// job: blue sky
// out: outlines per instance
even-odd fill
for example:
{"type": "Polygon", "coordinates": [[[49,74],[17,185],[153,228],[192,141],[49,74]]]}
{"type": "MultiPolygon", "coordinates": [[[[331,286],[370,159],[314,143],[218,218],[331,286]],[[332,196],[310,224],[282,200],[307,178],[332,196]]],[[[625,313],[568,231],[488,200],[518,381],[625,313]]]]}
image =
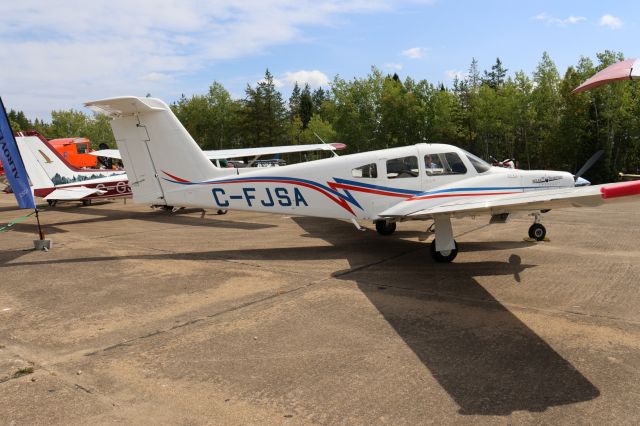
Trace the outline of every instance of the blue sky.
{"type": "Polygon", "coordinates": [[[223,84],[236,98],[242,97],[247,83],[254,85],[268,67],[277,80],[281,92],[287,97],[295,81],[326,86],[337,74],[346,79],[365,76],[373,65],[386,72],[450,84],[453,75],[465,74],[473,57],[477,58],[481,70],[488,69],[499,56],[511,74],[519,69],[532,74],[544,51],[548,52],[562,73],[583,55],[595,59],[595,54],[606,49],[620,51],[629,57],[640,56],[640,2],[531,1],[361,0],[266,0],[256,1],[137,0],[45,1],[22,0],[0,4],[0,45],[6,63],[0,67],[0,94],[8,107],[25,111],[28,117],[49,119],[49,111],[57,109],[81,109],[84,101],[114,96],[151,94],[168,102],[174,101],[183,93],[187,95],[204,93],[214,80],[223,84]]]}

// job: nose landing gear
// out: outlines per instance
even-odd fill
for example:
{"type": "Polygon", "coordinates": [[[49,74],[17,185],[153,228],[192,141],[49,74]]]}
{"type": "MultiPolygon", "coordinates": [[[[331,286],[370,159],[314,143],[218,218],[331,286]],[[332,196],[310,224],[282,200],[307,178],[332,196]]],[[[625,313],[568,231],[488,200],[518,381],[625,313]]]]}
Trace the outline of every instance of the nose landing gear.
{"type": "Polygon", "coordinates": [[[537,241],[543,241],[546,236],[546,228],[540,223],[541,219],[540,213],[534,213],[534,223],[530,227],[528,231],[529,237],[537,241]]]}
{"type": "Polygon", "coordinates": [[[394,222],[383,220],[379,220],[375,221],[376,230],[380,235],[384,235],[385,236],[390,235],[394,233],[396,229],[396,223],[394,222]]]}

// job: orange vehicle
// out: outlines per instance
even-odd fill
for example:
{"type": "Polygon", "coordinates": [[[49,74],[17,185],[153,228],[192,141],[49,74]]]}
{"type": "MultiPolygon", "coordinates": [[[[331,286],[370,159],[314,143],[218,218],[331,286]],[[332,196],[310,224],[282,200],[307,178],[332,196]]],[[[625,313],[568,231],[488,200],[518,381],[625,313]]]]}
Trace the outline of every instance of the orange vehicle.
{"type": "Polygon", "coordinates": [[[48,141],[50,145],[64,157],[69,163],[78,168],[97,168],[97,157],[89,154],[91,152],[89,139],[77,137],[79,138],[67,138],[53,139],[48,141]]]}

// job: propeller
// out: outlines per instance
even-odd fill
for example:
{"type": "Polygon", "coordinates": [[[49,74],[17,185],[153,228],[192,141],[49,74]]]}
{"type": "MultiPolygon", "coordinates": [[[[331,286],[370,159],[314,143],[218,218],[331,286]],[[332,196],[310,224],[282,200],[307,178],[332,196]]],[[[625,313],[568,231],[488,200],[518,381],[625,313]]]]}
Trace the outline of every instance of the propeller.
{"type": "Polygon", "coordinates": [[[576,186],[581,186],[588,185],[591,183],[585,179],[580,177],[589,170],[600,158],[603,154],[605,150],[599,150],[588,159],[586,163],[582,166],[574,176],[574,181],[576,182],[576,186]]]}

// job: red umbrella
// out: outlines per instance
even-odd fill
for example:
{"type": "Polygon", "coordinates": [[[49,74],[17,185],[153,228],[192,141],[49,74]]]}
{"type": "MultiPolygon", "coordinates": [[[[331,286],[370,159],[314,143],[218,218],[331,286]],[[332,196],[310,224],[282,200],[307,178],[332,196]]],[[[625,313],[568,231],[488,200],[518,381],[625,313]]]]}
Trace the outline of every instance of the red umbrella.
{"type": "Polygon", "coordinates": [[[574,94],[579,93],[601,85],[609,83],[614,81],[636,79],[640,78],[640,60],[633,59],[629,59],[611,65],[597,73],[571,92],[574,94]]]}

